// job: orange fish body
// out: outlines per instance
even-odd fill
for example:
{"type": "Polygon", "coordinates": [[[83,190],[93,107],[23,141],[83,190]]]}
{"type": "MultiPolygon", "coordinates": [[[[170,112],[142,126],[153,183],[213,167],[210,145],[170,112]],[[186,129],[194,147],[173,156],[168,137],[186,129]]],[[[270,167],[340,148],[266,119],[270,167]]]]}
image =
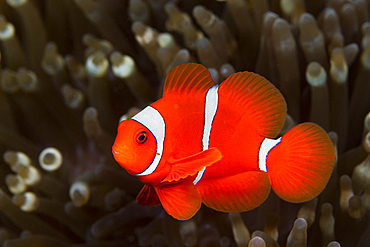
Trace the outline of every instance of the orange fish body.
{"type": "Polygon", "coordinates": [[[199,209],[202,203],[216,210],[226,212],[239,212],[251,210],[265,201],[272,187],[276,194],[286,201],[299,202],[307,201],[315,197],[324,189],[333,169],[335,157],[333,145],[325,131],[313,123],[306,123],[295,126],[281,138],[275,139],[283,126],[286,116],[286,104],[284,98],[274,86],[261,76],[250,72],[240,72],[232,75],[219,85],[215,85],[207,69],[198,64],[183,64],[170,71],[166,79],[162,98],[149,106],[129,120],[120,122],[117,135],[113,148],[113,153],[117,162],[130,173],[146,184],[137,197],[138,204],[153,206],[161,204],[168,213],[177,219],[184,220],[191,218],[199,209]]]}

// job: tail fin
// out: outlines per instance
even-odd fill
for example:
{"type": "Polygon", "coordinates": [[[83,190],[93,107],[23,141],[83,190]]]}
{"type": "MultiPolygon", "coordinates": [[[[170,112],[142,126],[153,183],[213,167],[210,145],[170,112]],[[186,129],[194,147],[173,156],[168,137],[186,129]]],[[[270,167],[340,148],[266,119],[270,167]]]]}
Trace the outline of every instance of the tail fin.
{"type": "Polygon", "coordinates": [[[269,176],[273,190],[281,198],[290,202],[304,202],[312,199],[322,192],[326,185],[331,175],[335,160],[335,153],[332,142],[327,134],[322,128],[315,124],[311,123],[304,123],[296,126],[283,135],[279,144],[270,150],[266,160],[267,172],[269,176]]]}

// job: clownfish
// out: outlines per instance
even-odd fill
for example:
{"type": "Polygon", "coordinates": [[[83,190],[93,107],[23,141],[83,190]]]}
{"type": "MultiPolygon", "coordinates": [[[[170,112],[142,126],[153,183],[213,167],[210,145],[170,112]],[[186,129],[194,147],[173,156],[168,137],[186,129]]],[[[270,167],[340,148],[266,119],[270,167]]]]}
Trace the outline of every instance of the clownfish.
{"type": "Polygon", "coordinates": [[[168,214],[179,220],[187,220],[196,214],[202,204],[221,212],[242,212],[256,208],[266,200],[271,189],[282,199],[294,203],[304,202],[312,199],[322,192],[331,176],[335,159],[334,147],[327,133],[320,127],[313,123],[298,124],[282,136],[276,139],[285,122],[287,109],[286,103],[281,93],[266,78],[251,72],[239,72],[233,74],[220,84],[214,83],[208,70],[200,64],[189,63],[177,66],[168,73],[163,90],[163,97],[145,108],[129,120],[122,121],[118,127],[118,132],[112,150],[115,159],[127,172],[136,177],[145,184],[136,199],[139,205],[156,206],[161,204],[168,214]]]}

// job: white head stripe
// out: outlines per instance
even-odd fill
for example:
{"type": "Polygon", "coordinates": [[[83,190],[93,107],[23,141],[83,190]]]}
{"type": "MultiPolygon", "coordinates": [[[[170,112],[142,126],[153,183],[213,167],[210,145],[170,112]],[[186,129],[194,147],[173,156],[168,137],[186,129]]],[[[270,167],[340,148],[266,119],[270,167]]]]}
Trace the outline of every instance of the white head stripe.
{"type": "MultiPolygon", "coordinates": [[[[212,127],[213,120],[217,111],[218,105],[218,91],[219,85],[213,85],[208,91],[206,96],[205,105],[205,117],[203,135],[202,141],[203,145],[203,151],[209,148],[209,140],[212,127]]],[[[197,176],[193,182],[194,185],[196,185],[202,177],[206,167],[205,167],[200,171],[198,172],[197,176]]]]}
{"type": "Polygon", "coordinates": [[[151,164],[141,173],[134,175],[139,176],[148,175],[154,172],[158,165],[161,159],[163,153],[163,149],[165,134],[165,122],[161,114],[154,108],[150,106],[148,106],[132,118],[143,125],[149,130],[150,130],[153,135],[156,139],[157,147],[156,154],[151,164]]]}
{"type": "Polygon", "coordinates": [[[281,137],[277,139],[271,139],[265,138],[262,142],[259,152],[259,169],[263,171],[267,172],[267,168],[266,164],[267,156],[270,150],[277,145],[281,141],[281,137]]]}

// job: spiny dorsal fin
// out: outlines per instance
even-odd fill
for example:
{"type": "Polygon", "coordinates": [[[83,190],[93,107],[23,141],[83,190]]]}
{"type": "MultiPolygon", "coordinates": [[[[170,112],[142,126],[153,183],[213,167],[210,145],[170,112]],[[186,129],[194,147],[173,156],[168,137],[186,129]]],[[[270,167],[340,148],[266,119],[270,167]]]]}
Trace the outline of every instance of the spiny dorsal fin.
{"type": "Polygon", "coordinates": [[[171,93],[175,93],[186,94],[192,92],[205,92],[211,87],[215,84],[213,81],[209,72],[203,65],[194,63],[185,63],[187,64],[182,64],[176,67],[169,72],[166,78],[164,86],[163,96],[171,93]]]}
{"type": "Polygon", "coordinates": [[[230,75],[225,81],[221,83],[219,90],[219,97],[224,99],[229,103],[231,107],[235,104],[241,107],[242,112],[249,120],[252,125],[254,125],[259,134],[264,137],[273,138],[277,136],[284,124],[286,116],[287,107],[282,94],[275,88],[276,87],[263,77],[251,72],[240,72],[230,75]]]}

